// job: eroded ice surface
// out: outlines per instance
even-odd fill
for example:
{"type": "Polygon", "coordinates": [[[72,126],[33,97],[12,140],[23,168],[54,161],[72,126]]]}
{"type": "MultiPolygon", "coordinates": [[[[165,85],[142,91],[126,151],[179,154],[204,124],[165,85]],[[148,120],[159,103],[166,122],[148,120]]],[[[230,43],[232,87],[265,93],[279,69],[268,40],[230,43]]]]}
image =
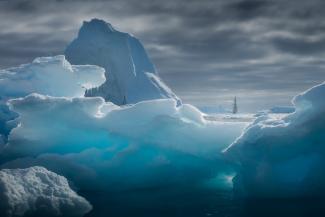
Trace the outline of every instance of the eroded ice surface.
{"type": "Polygon", "coordinates": [[[14,216],[23,216],[24,214],[42,216],[82,216],[91,210],[92,206],[82,197],[76,194],[69,186],[67,179],[52,172],[42,167],[33,167],[26,169],[4,169],[0,170],[0,215],[9,217],[14,216]]]}

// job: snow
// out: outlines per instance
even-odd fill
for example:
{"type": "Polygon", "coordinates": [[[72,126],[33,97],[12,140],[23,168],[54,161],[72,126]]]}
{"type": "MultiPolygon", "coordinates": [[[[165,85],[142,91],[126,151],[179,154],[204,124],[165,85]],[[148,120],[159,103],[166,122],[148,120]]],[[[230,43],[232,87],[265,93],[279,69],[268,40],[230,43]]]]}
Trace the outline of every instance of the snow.
{"type": "Polygon", "coordinates": [[[67,179],[42,167],[33,167],[25,169],[4,169],[0,170],[0,212],[1,216],[22,216],[25,214],[43,216],[82,216],[91,210],[92,206],[82,197],[76,194],[69,186],[67,179]]]}
{"type": "Polygon", "coordinates": [[[88,64],[97,65],[105,68],[107,81],[101,87],[88,90],[86,96],[102,96],[106,101],[110,101],[118,105],[135,103],[146,100],[166,98],[171,98],[176,99],[180,104],[180,100],[177,97],[159,78],[155,68],[139,40],[129,34],[115,30],[112,25],[102,20],[97,19],[93,19],[88,22],[84,22],[79,32],[78,36],[66,49],[65,54],[68,60],[74,64],[88,64]]]}
{"type": "Polygon", "coordinates": [[[106,189],[131,188],[137,186],[146,187],[150,186],[165,185],[169,183],[198,182],[212,178],[225,170],[229,170],[229,165],[223,161],[220,151],[229,145],[241,132],[248,123],[236,122],[213,122],[204,120],[202,113],[193,106],[185,104],[177,106],[177,102],[172,99],[164,99],[145,101],[128,106],[120,107],[105,101],[99,97],[78,97],[71,98],[46,96],[37,94],[33,94],[26,97],[10,100],[10,108],[19,114],[20,125],[11,131],[7,144],[3,151],[2,160],[6,162],[2,167],[13,168],[37,165],[41,165],[65,176],[79,187],[86,189],[106,189]]]}
{"type": "Polygon", "coordinates": [[[325,82],[295,97],[292,102],[295,107],[295,112],[282,117],[266,115],[258,117],[245,131],[225,152],[226,156],[236,161],[239,165],[238,175],[234,178],[234,188],[240,195],[252,197],[281,197],[304,196],[313,196],[322,195],[325,191],[325,171],[323,166],[325,162],[324,147],[325,136],[324,132],[325,126],[325,103],[324,99],[325,91],[325,82]]]}

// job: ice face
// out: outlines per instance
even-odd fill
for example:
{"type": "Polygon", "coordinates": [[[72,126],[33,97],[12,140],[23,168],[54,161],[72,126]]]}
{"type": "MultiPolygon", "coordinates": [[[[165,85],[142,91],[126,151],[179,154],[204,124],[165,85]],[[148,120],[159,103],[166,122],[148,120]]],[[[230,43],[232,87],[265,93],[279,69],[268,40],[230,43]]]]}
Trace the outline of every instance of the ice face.
{"type": "Polygon", "coordinates": [[[99,88],[88,90],[86,96],[102,96],[106,101],[110,101],[118,105],[137,103],[141,101],[148,100],[166,98],[172,98],[180,102],[176,95],[162,82],[158,76],[154,66],[147,55],[145,50],[139,40],[129,34],[117,31],[110,24],[98,19],[94,19],[84,23],[79,32],[78,36],[66,49],[65,54],[68,60],[74,64],[89,64],[101,66],[106,69],[106,82],[99,88]]]}
{"type": "Polygon", "coordinates": [[[240,169],[238,174],[235,179],[234,187],[241,195],[248,196],[276,197],[307,196],[314,196],[323,194],[325,190],[325,171],[323,166],[325,162],[324,148],[325,134],[325,82],[323,84],[316,86],[297,96],[293,100],[296,112],[282,118],[272,118],[268,116],[259,117],[254,123],[245,130],[244,134],[233,143],[226,151],[226,155],[237,161],[240,165],[240,169]]]}
{"type": "Polygon", "coordinates": [[[6,169],[0,170],[0,215],[9,217],[14,216],[23,216],[24,214],[42,216],[82,216],[91,210],[92,206],[82,197],[76,194],[69,186],[67,179],[48,170],[42,167],[33,167],[25,169],[6,169]]]}
{"type": "Polygon", "coordinates": [[[79,187],[86,189],[111,189],[155,186],[160,185],[202,182],[230,169],[229,165],[223,161],[220,151],[232,142],[246,125],[245,123],[233,122],[226,123],[205,121],[201,112],[194,107],[186,104],[178,106],[176,101],[172,99],[166,99],[147,101],[124,107],[117,106],[98,97],[90,98],[75,98],[53,97],[34,94],[23,98],[15,99],[9,101],[11,109],[19,114],[20,125],[10,133],[8,142],[2,154],[2,160],[6,162],[2,167],[11,168],[41,165],[67,177],[79,187]]]}

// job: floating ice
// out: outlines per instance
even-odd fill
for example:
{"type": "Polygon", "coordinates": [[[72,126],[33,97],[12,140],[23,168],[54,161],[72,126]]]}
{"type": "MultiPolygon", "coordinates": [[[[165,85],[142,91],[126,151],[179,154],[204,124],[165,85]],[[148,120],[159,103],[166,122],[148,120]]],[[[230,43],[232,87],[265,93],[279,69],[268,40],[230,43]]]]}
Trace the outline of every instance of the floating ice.
{"type": "Polygon", "coordinates": [[[261,116],[250,126],[246,130],[243,135],[234,142],[226,151],[226,155],[239,163],[238,175],[234,178],[234,186],[236,191],[245,196],[279,197],[302,196],[313,196],[322,195],[325,191],[325,171],[324,167],[325,161],[325,149],[324,145],[325,137],[325,82],[310,89],[294,98],[293,102],[296,112],[281,118],[273,118],[270,116],[261,116]]]}
{"type": "Polygon", "coordinates": [[[82,197],[76,194],[69,186],[67,179],[52,172],[42,167],[32,167],[27,169],[12,169],[14,170],[6,169],[0,170],[0,212],[1,216],[21,216],[25,215],[40,216],[82,216],[91,210],[92,206],[82,197]]]}
{"type": "Polygon", "coordinates": [[[164,185],[177,182],[189,183],[211,178],[230,167],[223,160],[219,152],[239,136],[246,123],[237,122],[212,122],[204,120],[202,113],[194,107],[186,104],[176,107],[177,102],[172,99],[166,99],[146,101],[129,106],[119,107],[98,97],[90,98],[75,98],[53,97],[34,94],[23,98],[14,99],[9,102],[11,109],[19,114],[20,125],[10,133],[8,142],[2,154],[2,161],[8,162],[2,166],[12,168],[36,165],[42,165],[72,180],[78,187],[114,189],[137,186],[164,185]]]}
{"type": "Polygon", "coordinates": [[[98,19],[93,19],[88,22],[84,22],[79,32],[78,36],[66,49],[65,54],[68,60],[74,64],[88,64],[97,65],[105,68],[107,81],[101,87],[88,90],[86,96],[102,96],[105,100],[110,101],[118,105],[128,104],[148,100],[166,98],[172,98],[180,102],[176,95],[160,80],[154,67],[140,41],[130,34],[117,31],[110,24],[98,19]]]}

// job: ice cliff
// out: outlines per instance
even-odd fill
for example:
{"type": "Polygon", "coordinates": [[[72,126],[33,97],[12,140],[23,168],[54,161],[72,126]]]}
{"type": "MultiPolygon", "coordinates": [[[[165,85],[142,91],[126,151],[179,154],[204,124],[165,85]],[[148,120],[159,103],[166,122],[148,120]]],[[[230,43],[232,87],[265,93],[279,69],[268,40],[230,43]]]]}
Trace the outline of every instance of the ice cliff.
{"type": "Polygon", "coordinates": [[[226,151],[226,155],[238,163],[238,173],[234,180],[234,187],[236,192],[241,196],[256,197],[298,197],[324,196],[325,190],[325,172],[324,168],[325,160],[325,102],[324,98],[325,94],[325,83],[322,83],[295,97],[292,102],[295,107],[295,112],[282,118],[272,118],[272,116],[261,116],[252,124],[245,131],[226,151]]]}

